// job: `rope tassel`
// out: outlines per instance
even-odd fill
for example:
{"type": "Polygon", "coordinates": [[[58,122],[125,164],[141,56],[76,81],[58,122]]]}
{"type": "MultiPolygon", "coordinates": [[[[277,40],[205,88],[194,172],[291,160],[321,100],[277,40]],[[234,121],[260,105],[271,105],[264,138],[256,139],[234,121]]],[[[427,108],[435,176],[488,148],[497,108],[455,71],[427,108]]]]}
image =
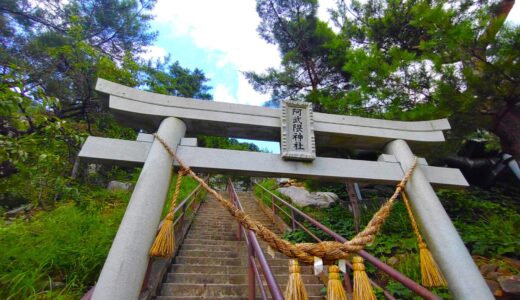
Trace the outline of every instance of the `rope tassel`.
{"type": "Polygon", "coordinates": [[[160,230],[150,250],[149,255],[156,257],[163,257],[167,258],[172,256],[174,251],[175,245],[174,231],[173,220],[173,215],[169,213],[166,218],[166,219],[161,226],[160,230]]]}
{"type": "Polygon", "coordinates": [[[424,242],[420,242],[419,246],[420,264],[422,281],[422,285],[426,287],[443,287],[447,286],[447,282],[442,274],[439,270],[438,266],[433,257],[431,253],[424,242]]]}
{"type": "Polygon", "coordinates": [[[307,294],[300,272],[300,267],[296,259],[289,260],[289,280],[285,291],[284,298],[287,300],[308,300],[307,294]]]}
{"type": "Polygon", "coordinates": [[[365,270],[365,266],[363,262],[363,258],[359,256],[354,256],[352,261],[353,265],[354,286],[353,289],[353,300],[377,300],[372,289],[372,287],[365,270]]]}
{"type": "Polygon", "coordinates": [[[169,211],[161,227],[151,248],[150,247],[149,255],[155,257],[161,257],[168,258],[173,256],[175,248],[174,226],[173,222],[174,218],[174,212],[178,196],[180,191],[180,187],[184,173],[183,171],[179,171],[177,178],[174,194],[172,200],[169,211]]]}
{"type": "Polygon", "coordinates": [[[406,193],[400,192],[408,212],[412,225],[415,234],[418,242],[419,250],[422,285],[426,287],[443,287],[447,286],[447,283],[432,255],[424,241],[420,233],[419,229],[412,212],[406,193]]]}
{"type": "Polygon", "coordinates": [[[340,273],[339,275],[340,270],[338,266],[332,264],[329,268],[329,275],[327,287],[327,300],[347,300],[347,297],[340,279],[340,273]]]}

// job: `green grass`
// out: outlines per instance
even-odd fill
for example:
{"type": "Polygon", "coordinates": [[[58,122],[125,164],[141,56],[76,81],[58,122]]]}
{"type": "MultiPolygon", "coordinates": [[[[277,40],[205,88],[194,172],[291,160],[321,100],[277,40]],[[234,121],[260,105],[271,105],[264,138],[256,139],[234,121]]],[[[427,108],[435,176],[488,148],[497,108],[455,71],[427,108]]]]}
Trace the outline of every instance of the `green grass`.
{"type": "Polygon", "coordinates": [[[126,207],[126,201],[115,200],[104,208],[97,210],[85,210],[80,208],[73,202],[59,204],[52,212],[40,212],[28,222],[18,220],[11,224],[4,223],[0,225],[0,243],[4,252],[0,256],[0,298],[7,299],[72,299],[79,298],[84,290],[95,281],[101,268],[126,207]],[[63,287],[52,290],[56,282],[65,283],[63,287]]]}
{"type": "MultiPolygon", "coordinates": [[[[80,192],[80,197],[74,201],[60,202],[52,211],[39,211],[28,220],[18,219],[10,224],[0,218],[0,244],[2,250],[0,254],[0,299],[79,299],[96,281],[124,213],[130,196],[130,192],[110,192],[103,188],[85,188],[80,192]]],[[[198,184],[192,179],[184,177],[178,202],[182,201],[198,184]]],[[[171,192],[167,202],[171,199],[171,192]]]]}

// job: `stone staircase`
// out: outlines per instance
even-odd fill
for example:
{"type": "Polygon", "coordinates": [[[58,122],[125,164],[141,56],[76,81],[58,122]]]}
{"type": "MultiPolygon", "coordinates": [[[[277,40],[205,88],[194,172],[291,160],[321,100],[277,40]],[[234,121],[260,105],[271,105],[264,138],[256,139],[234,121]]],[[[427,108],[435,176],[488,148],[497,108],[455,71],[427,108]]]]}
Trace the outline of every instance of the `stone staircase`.
{"type": "MultiPolygon", "coordinates": [[[[247,250],[245,241],[237,241],[236,235],[238,226],[229,213],[209,194],[202,204],[159,290],[156,300],[191,299],[247,299],[248,292],[247,277],[247,250]]],[[[267,253],[267,245],[259,239],[260,244],[283,293],[288,279],[288,259],[278,253],[272,259],[267,253]]],[[[280,233],[272,224],[271,220],[261,209],[251,193],[241,191],[238,195],[243,206],[247,213],[276,232],[280,233]]],[[[314,274],[311,266],[302,266],[302,277],[305,283],[310,300],[324,299],[322,292],[324,286],[314,274]]],[[[256,289],[257,298],[261,299],[258,285],[256,289]]],[[[269,298],[269,291],[264,281],[265,290],[269,298]]]]}

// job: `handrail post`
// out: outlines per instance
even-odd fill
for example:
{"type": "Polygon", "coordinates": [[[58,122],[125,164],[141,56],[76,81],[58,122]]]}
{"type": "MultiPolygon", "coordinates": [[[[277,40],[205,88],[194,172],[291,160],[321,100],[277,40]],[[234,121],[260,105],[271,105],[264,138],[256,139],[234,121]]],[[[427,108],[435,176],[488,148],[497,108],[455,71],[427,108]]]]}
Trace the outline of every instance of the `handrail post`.
{"type": "Polygon", "coordinates": [[[252,260],[254,259],[254,251],[250,243],[247,243],[248,259],[248,299],[250,300],[254,300],[256,295],[255,286],[256,282],[255,281],[255,273],[253,268],[253,264],[252,260]]]}
{"type": "MultiPolygon", "coordinates": [[[[227,185],[227,189],[229,197],[232,201],[235,206],[238,207],[237,198],[236,200],[236,195],[234,192],[234,190],[231,179],[229,177],[227,185]]],[[[236,237],[237,235],[237,240],[242,240],[242,226],[237,220],[237,232],[236,237]]]]}
{"type": "Polygon", "coordinates": [[[344,277],[344,285],[345,289],[348,294],[352,294],[353,291],[351,281],[349,276],[349,272],[348,268],[344,274],[343,273],[344,277]]]}
{"type": "Polygon", "coordinates": [[[272,208],[273,216],[276,215],[276,208],[274,200],[274,196],[271,196],[271,204],[272,208]]]}
{"type": "Polygon", "coordinates": [[[291,207],[291,213],[292,229],[293,231],[296,230],[296,225],[295,221],[296,223],[294,211],[291,207]]]}

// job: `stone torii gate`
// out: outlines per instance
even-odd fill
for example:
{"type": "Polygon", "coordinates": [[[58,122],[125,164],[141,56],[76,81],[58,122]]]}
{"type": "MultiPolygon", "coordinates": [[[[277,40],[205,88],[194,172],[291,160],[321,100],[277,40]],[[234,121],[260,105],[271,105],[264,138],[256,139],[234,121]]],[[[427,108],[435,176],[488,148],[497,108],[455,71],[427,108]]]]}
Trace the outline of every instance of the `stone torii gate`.
{"type": "MultiPolygon", "coordinates": [[[[410,147],[420,149],[444,141],[443,130],[451,129],[446,119],[417,122],[402,122],[318,113],[313,113],[308,105],[297,102],[287,101],[282,109],[278,109],[198,100],[148,93],[98,78],[96,90],[109,96],[109,107],[119,122],[128,126],[158,133],[183,161],[196,172],[233,174],[237,175],[303,178],[345,182],[350,181],[390,184],[397,184],[414,161],[414,155],[410,147]],[[197,147],[196,139],[184,137],[198,134],[275,141],[281,141],[282,148],[281,155],[276,154],[205,148],[197,147]],[[315,148],[369,149],[384,152],[376,161],[316,157],[315,148]]],[[[80,161],[144,167],[143,168],[95,288],[93,299],[138,299],[148,262],[148,251],[153,242],[169,186],[173,161],[162,145],[149,134],[139,134],[137,141],[89,137],[79,153],[80,161]]],[[[464,187],[468,184],[458,169],[428,166],[424,159],[419,159],[419,164],[406,187],[417,222],[432,253],[448,282],[449,288],[455,299],[494,299],[469,253],[435,193],[433,187],[464,187]]]]}

